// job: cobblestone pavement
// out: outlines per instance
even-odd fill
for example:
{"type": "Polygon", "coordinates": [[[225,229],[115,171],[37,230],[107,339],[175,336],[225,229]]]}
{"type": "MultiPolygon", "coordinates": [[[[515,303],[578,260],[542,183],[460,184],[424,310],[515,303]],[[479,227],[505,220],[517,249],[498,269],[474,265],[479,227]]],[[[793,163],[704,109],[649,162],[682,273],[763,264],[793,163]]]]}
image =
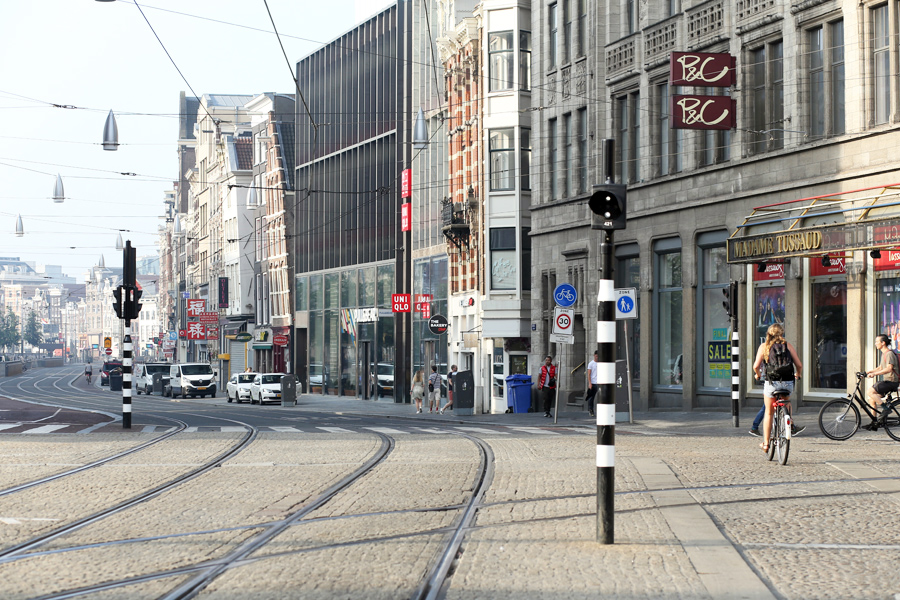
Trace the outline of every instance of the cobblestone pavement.
{"type": "MultiPolygon", "coordinates": [[[[447,598],[624,598],[893,598],[899,593],[900,445],[881,432],[861,432],[846,442],[831,442],[817,433],[812,413],[796,415],[808,431],[793,440],[788,466],[766,461],[756,439],[731,426],[730,415],[712,413],[636,415],[636,423],[617,426],[615,545],[597,544],[595,443],[592,423],[579,414],[563,415],[558,425],[584,429],[585,435],[532,435],[514,428],[547,425],[540,415],[421,416],[391,404],[331,404],[332,411],[417,422],[433,429],[464,422],[489,444],[495,459],[493,478],[443,592],[447,598]],[[499,423],[510,427],[500,433],[490,429],[499,423]]],[[[266,524],[283,518],[363,463],[381,443],[371,431],[346,433],[265,432],[246,450],[204,476],[127,511],[45,545],[38,554],[22,560],[0,562],[0,598],[33,598],[65,589],[221,558],[266,524]]],[[[457,434],[406,433],[396,437],[394,452],[367,475],[213,582],[200,595],[205,598],[410,598],[439,552],[473,487],[480,456],[474,444],[457,434]]],[[[183,433],[174,441],[56,483],[0,498],[0,549],[52,526],[45,519],[70,520],[221,452],[239,433],[183,433]]],[[[0,457],[0,489],[140,443],[151,434],[97,433],[86,436],[23,436],[3,439],[11,455],[0,457]]],[[[128,598],[156,598],[188,577],[177,575],[128,587],[128,598]]],[[[322,410],[325,400],[311,399],[296,411],[322,410]]],[[[124,597],[121,590],[91,595],[92,599],[124,597]]]]}

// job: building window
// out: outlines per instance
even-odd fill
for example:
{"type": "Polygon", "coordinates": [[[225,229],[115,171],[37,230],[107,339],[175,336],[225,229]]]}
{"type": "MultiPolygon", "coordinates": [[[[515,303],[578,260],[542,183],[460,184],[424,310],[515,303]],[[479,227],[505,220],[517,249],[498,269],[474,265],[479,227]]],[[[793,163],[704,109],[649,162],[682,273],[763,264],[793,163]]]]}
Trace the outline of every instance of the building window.
{"type": "Polygon", "coordinates": [[[661,386],[681,386],[683,382],[682,323],[682,270],[680,246],[672,247],[674,240],[665,240],[657,245],[655,259],[655,271],[659,284],[655,291],[657,327],[654,328],[656,340],[655,383],[661,386]]]}
{"type": "Polygon", "coordinates": [[[678,10],[678,0],[663,0],[664,10],[664,16],[667,18],[677,14],[678,10]]]}
{"type": "MultiPolygon", "coordinates": [[[[683,168],[683,148],[684,132],[680,129],[671,129],[671,123],[669,111],[670,88],[667,82],[657,86],[657,96],[659,116],[658,123],[658,146],[657,150],[659,174],[664,176],[674,172],[681,172],[683,168]]],[[[676,94],[680,93],[680,89],[671,90],[676,94]]]]}
{"type": "MultiPolygon", "coordinates": [[[[702,166],[707,166],[723,162],[730,160],[730,147],[732,138],[732,134],[731,130],[707,130],[699,132],[699,164],[702,166]]],[[[723,95],[730,96],[730,89],[726,88],[710,88],[709,93],[713,95],[723,95]]]]}
{"type": "Polygon", "coordinates": [[[520,159],[520,181],[522,190],[531,190],[530,181],[531,154],[532,150],[530,136],[531,129],[524,128],[520,130],[520,144],[521,148],[520,159]]]}
{"type": "Polygon", "coordinates": [[[812,318],[811,329],[813,333],[812,346],[812,379],[810,385],[817,388],[846,390],[847,314],[847,281],[822,281],[812,283],[812,318]]]}
{"type": "Polygon", "coordinates": [[[872,10],[873,28],[873,39],[872,43],[874,70],[875,124],[883,124],[888,122],[891,101],[890,80],[890,32],[888,14],[888,8],[886,4],[872,10]]]}
{"type": "Polygon", "coordinates": [[[491,290],[516,290],[517,282],[516,231],[514,227],[506,228],[490,228],[491,290]]]}
{"type": "Polygon", "coordinates": [[[751,84],[751,132],[749,137],[751,141],[750,151],[754,154],[784,148],[784,125],[783,118],[784,102],[783,71],[783,42],[779,40],[768,44],[751,52],[750,70],[751,84]]]}
{"type": "Polygon", "coordinates": [[[843,21],[838,21],[809,30],[807,36],[809,47],[809,86],[808,102],[810,139],[820,139],[832,135],[844,133],[844,86],[845,82],[843,36],[843,21]]]}
{"type": "Polygon", "coordinates": [[[636,30],[637,18],[636,12],[637,8],[637,2],[634,0],[624,0],[624,10],[626,34],[629,35],[635,33],[636,30]]]}
{"type": "Polygon", "coordinates": [[[548,122],[548,160],[549,194],[551,200],[558,198],[557,177],[557,170],[556,172],[558,150],[557,145],[557,119],[550,119],[548,122]]]}
{"type": "Polygon", "coordinates": [[[564,22],[563,45],[563,63],[567,63],[571,61],[573,54],[572,50],[574,30],[574,21],[576,17],[573,10],[573,6],[574,0],[563,0],[563,13],[564,22]]]}
{"type": "Polygon", "coordinates": [[[553,2],[549,7],[548,25],[549,33],[548,43],[549,57],[549,68],[552,69],[557,66],[558,25],[557,20],[557,4],[553,2]]]}
{"type": "Polygon", "coordinates": [[[627,183],[637,181],[639,177],[639,149],[640,97],[638,92],[622,95],[616,99],[616,118],[618,122],[617,143],[622,181],[627,183]]]}
{"type": "Polygon", "coordinates": [[[578,193],[583,193],[587,191],[588,146],[587,141],[588,134],[587,117],[587,108],[582,108],[578,110],[578,164],[577,171],[578,193]]]}
{"type": "Polygon", "coordinates": [[[514,157],[514,128],[491,130],[489,140],[490,165],[491,173],[491,191],[514,190],[515,184],[513,171],[514,157]]]}
{"type": "MultiPolygon", "coordinates": [[[[699,279],[702,283],[700,302],[697,312],[697,317],[701,327],[700,334],[697,365],[701,365],[698,379],[701,387],[731,390],[731,341],[729,333],[730,321],[722,303],[723,291],[729,286],[729,271],[726,258],[726,249],[724,245],[700,248],[701,258],[699,279]]],[[[699,240],[701,244],[714,238],[716,242],[723,243],[726,233],[706,233],[699,240]]]]}
{"type": "Polygon", "coordinates": [[[586,40],[585,36],[587,16],[586,5],[585,0],[576,0],[577,12],[576,37],[577,43],[577,56],[581,57],[586,55],[586,40]]]}
{"type": "Polygon", "coordinates": [[[563,164],[564,172],[564,178],[563,197],[570,197],[574,188],[574,176],[575,166],[573,162],[574,158],[574,143],[572,125],[572,116],[570,112],[563,115],[564,137],[564,160],[563,164]]]}
{"type": "Polygon", "coordinates": [[[531,32],[525,31],[521,31],[519,35],[519,88],[522,90],[531,90],[531,85],[531,32]]]}
{"type": "Polygon", "coordinates": [[[531,253],[532,247],[530,235],[530,228],[523,228],[522,233],[521,273],[521,288],[523,292],[531,290],[531,253]]]}
{"type": "Polygon", "coordinates": [[[514,60],[513,55],[513,31],[489,33],[489,62],[490,66],[489,81],[490,91],[500,91],[513,89],[514,60]]]}

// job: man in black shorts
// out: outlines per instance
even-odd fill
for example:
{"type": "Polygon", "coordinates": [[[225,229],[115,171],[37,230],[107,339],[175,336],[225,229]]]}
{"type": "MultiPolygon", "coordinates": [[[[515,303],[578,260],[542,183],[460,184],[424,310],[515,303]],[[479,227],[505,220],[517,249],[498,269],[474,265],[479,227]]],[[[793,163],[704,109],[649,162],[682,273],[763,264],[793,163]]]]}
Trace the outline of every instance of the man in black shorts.
{"type": "Polygon", "coordinates": [[[868,377],[883,376],[881,380],[868,389],[867,395],[870,405],[878,411],[882,402],[882,397],[889,392],[897,392],[900,381],[900,362],[890,347],[891,339],[886,335],[880,334],[876,337],[875,346],[882,354],[881,364],[878,368],[865,372],[868,377]]]}

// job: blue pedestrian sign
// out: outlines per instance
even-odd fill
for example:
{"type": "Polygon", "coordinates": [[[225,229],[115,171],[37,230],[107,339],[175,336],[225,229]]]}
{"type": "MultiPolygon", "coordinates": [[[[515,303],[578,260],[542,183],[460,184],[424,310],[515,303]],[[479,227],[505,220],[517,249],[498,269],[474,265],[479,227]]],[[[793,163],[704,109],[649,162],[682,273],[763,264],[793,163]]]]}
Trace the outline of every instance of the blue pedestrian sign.
{"type": "Polygon", "coordinates": [[[623,288],[621,289],[615,289],[616,307],[616,319],[633,319],[638,317],[637,311],[636,292],[636,288],[623,288]]]}
{"type": "Polygon", "coordinates": [[[575,304],[577,297],[576,289],[571,284],[559,284],[554,291],[554,298],[558,306],[563,307],[569,307],[575,304]]]}

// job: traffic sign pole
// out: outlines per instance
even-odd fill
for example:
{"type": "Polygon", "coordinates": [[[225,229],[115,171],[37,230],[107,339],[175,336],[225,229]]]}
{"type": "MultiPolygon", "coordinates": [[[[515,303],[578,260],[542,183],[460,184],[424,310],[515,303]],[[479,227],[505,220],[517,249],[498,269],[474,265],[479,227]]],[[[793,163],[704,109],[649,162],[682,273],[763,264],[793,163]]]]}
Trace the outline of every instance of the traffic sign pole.
{"type": "Polygon", "coordinates": [[[614,544],[615,438],[615,317],[616,301],[612,276],[612,251],[613,235],[611,231],[603,231],[600,246],[600,263],[601,277],[599,284],[597,318],[597,334],[599,365],[599,387],[596,406],[597,442],[596,464],[597,468],[597,541],[603,544],[614,544]]]}

